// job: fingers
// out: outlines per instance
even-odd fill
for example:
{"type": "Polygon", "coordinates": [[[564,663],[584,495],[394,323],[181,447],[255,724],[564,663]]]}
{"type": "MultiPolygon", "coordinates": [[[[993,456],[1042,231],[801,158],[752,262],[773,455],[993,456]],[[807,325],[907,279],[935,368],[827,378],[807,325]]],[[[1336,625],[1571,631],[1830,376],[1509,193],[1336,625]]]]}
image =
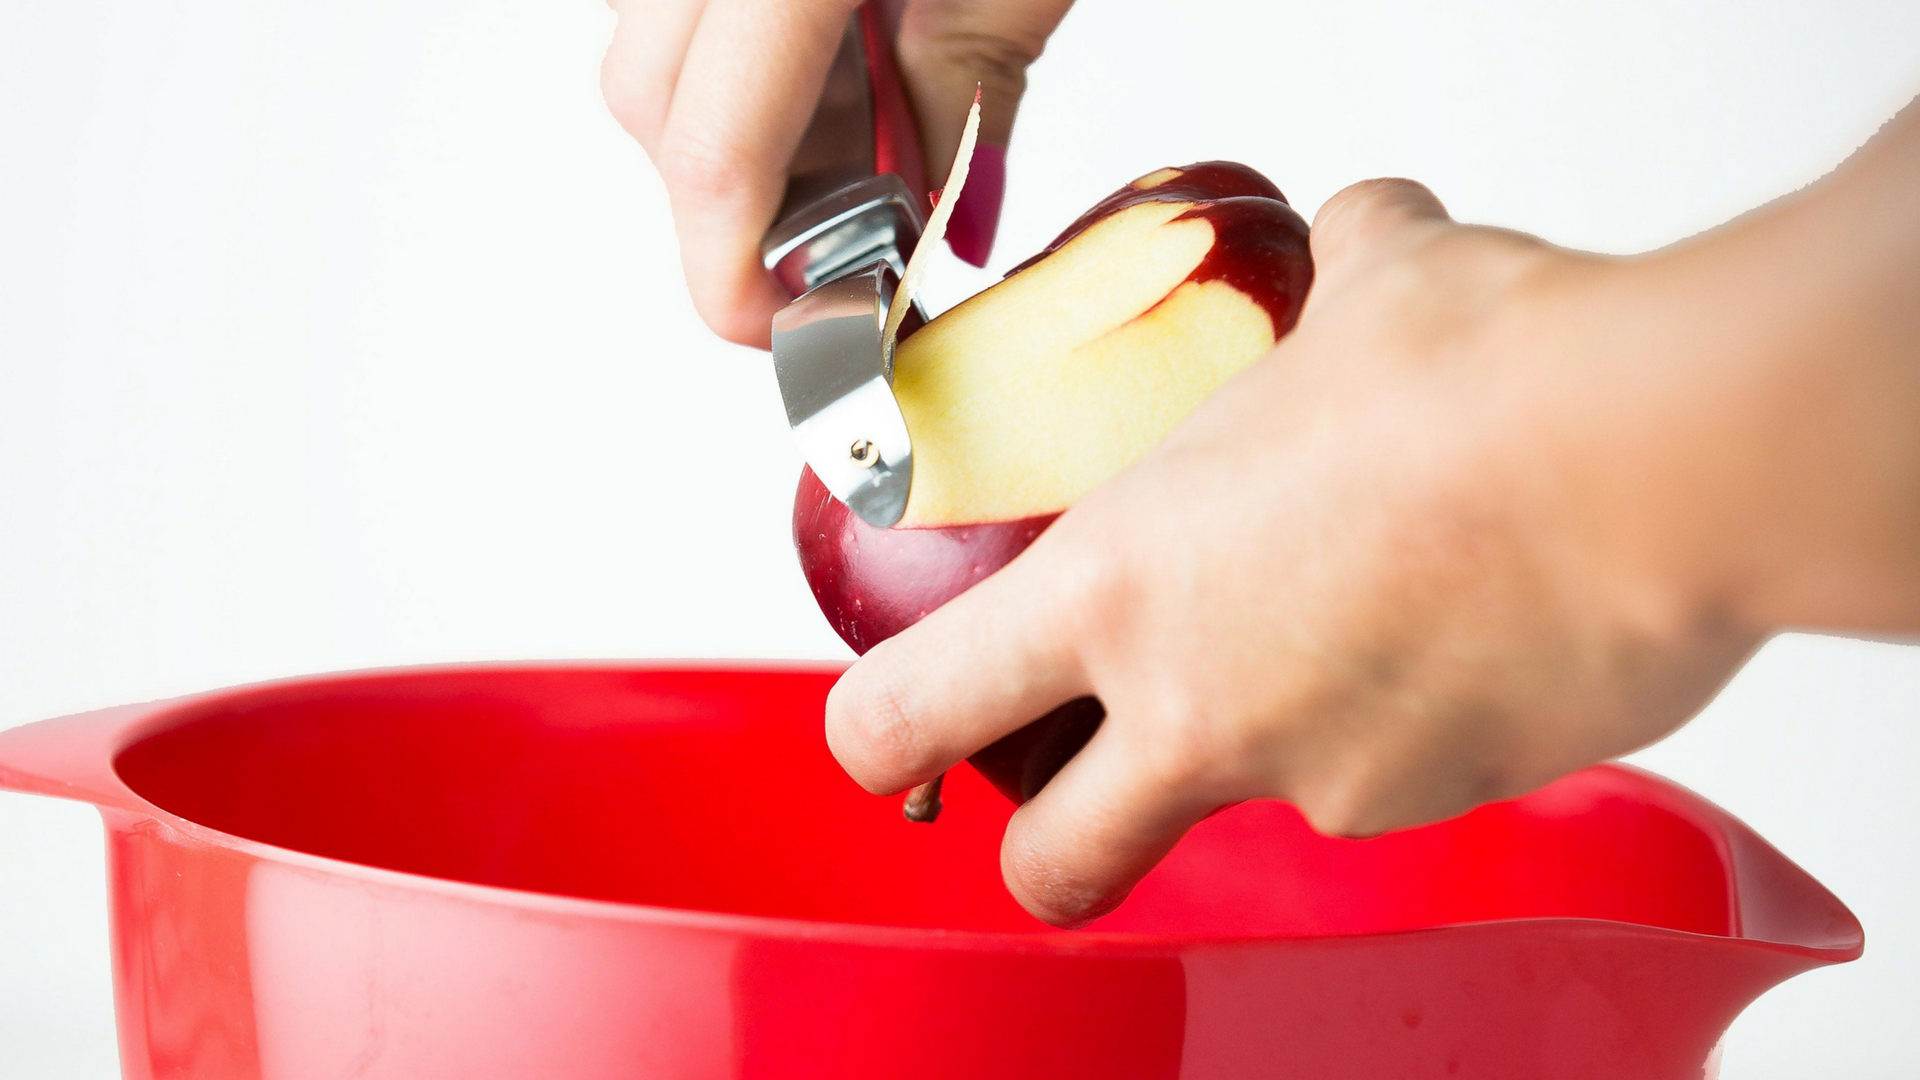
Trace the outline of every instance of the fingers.
{"type": "Polygon", "coordinates": [[[1451,220],[1442,204],[1427,187],[1412,180],[1392,178],[1363,181],[1343,189],[1322,205],[1313,222],[1311,238],[1316,290],[1338,289],[1339,285],[1379,260],[1387,257],[1451,220]]]}
{"type": "MultiPolygon", "coordinates": [[[[778,210],[789,163],[824,87],[826,74],[856,3],[844,0],[707,0],[687,41],[664,113],[655,116],[656,106],[630,108],[623,122],[645,141],[670,195],[684,268],[696,310],[716,333],[737,343],[767,347],[772,315],[789,299],[760,264],[759,244],[778,210]]],[[[686,15],[669,1],[659,9],[629,10],[627,19],[645,25],[615,38],[623,56],[651,66],[635,93],[648,92],[656,102],[673,47],[672,32],[642,46],[625,39],[654,32],[655,23],[677,32],[686,15]]],[[[624,94],[628,92],[618,75],[606,77],[624,94]]]]}
{"type": "Polygon", "coordinates": [[[1027,67],[1041,55],[1047,40],[1071,6],[1071,0],[913,0],[903,12],[897,48],[903,78],[912,96],[928,156],[929,176],[945,177],[977,84],[982,97],[981,143],[1005,147],[1009,139],[1017,107],[1025,88],[1027,67]]]}
{"type": "Polygon", "coordinates": [[[1186,759],[1171,757],[1144,736],[1148,730],[1116,716],[1040,792],[1013,816],[1002,844],[1002,874],[1011,893],[1032,915],[1056,926],[1077,927],[1112,911],[1193,826],[1230,799],[1212,791],[1186,759]]]}
{"type": "MultiPolygon", "coordinates": [[[[767,347],[772,315],[789,299],[760,264],[759,246],[783,195],[788,164],[816,104],[856,0],[612,0],[621,17],[601,70],[604,93],[616,117],[655,160],[672,202],[684,269],[696,309],[716,334],[738,343],[767,347]]],[[[929,155],[930,175],[945,176],[977,82],[983,89],[984,136],[974,175],[948,234],[956,254],[979,265],[987,261],[1004,191],[1004,151],[1028,65],[1037,56],[1071,0],[917,0],[903,12],[899,54],[929,155]]]]}
{"type": "Polygon", "coordinates": [[[688,47],[707,0],[612,0],[619,19],[601,67],[602,92],[611,113],[651,156],[656,148],[688,47]]]}
{"type": "Polygon", "coordinates": [[[1071,0],[915,0],[903,11],[897,48],[903,80],[912,99],[924,147],[929,178],[936,184],[947,175],[977,85],[981,93],[982,113],[980,140],[968,184],[946,234],[954,254],[975,265],[984,265],[990,253],[1005,189],[1005,155],[1018,105],[1025,89],[1027,68],[1041,53],[1047,40],[1071,6],[1071,0]]]}
{"type": "MultiPolygon", "coordinates": [[[[1081,654],[1120,602],[1112,584],[1119,569],[1067,533],[1049,533],[1005,568],[873,649],[841,678],[826,702],[827,739],[835,756],[857,782],[875,793],[895,793],[927,780],[1069,700],[1096,691],[1081,654]]],[[[1014,816],[1002,847],[1002,870],[1012,894],[1038,917],[1062,927],[1082,924],[1109,912],[1197,821],[1239,795],[1228,787],[1230,772],[1202,753],[1204,743],[1192,727],[1176,723],[1141,725],[1135,715],[1112,715],[1088,744],[1014,816]]],[[[1139,696],[1114,685],[1115,701],[1132,704],[1139,696]]]]}
{"type": "Polygon", "coordinates": [[[933,778],[972,753],[1089,690],[1065,613],[1071,611],[1044,539],[994,575],[928,615],[922,622],[875,647],[845,674],[830,694],[825,711],[829,748],[855,781],[873,792],[888,795],[933,778]]]}

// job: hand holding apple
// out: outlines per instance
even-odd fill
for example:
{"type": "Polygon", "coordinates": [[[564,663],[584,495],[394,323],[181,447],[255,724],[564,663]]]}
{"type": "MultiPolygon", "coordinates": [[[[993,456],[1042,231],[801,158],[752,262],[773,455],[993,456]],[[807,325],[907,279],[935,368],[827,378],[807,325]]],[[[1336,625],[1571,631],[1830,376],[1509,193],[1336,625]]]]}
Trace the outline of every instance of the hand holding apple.
{"type": "MultiPolygon", "coordinates": [[[[1043,251],[993,287],[927,324],[898,346],[894,385],[915,444],[915,474],[905,519],[894,529],[867,526],[806,471],[796,498],[794,532],[801,563],[823,611],[848,643],[863,653],[1004,565],[1037,537],[1061,510],[1151,447],[1223,380],[1255,359],[1294,324],[1312,279],[1305,224],[1268,180],[1241,164],[1210,162],[1148,173],[1100,202],[1043,251]]],[[[972,755],[972,762],[1011,799],[1029,799],[1090,737],[1104,715],[1098,702],[1086,697],[972,755]]],[[[937,789],[908,802],[908,817],[928,821],[938,812],[937,789]]]]}
{"type": "Polygon", "coordinates": [[[1090,743],[1012,817],[1001,856],[1010,891],[1041,919],[1076,926],[1111,910],[1188,828],[1219,807],[1257,797],[1290,799],[1324,832],[1359,837],[1453,815],[1659,738],[1694,714],[1770,632],[1808,626],[1888,633],[1920,631],[1920,261],[1920,109],[1911,108],[1851,164],[1817,187],[1690,243],[1633,261],[1577,255],[1517,234],[1453,224],[1425,188],[1400,180],[1351,187],[1321,209],[1313,234],[1317,281],[1298,328],[1120,475],[1080,499],[1006,567],[867,652],[828,700],[828,742],[855,780],[882,794],[923,782],[1064,702],[1096,694],[1110,714],[1090,743]]]}

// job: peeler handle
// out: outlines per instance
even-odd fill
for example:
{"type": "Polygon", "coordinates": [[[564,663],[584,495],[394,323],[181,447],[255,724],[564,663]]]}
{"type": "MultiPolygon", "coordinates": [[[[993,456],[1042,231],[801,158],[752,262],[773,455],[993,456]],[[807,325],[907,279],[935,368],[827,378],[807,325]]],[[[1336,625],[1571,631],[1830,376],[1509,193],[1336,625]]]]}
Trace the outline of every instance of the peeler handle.
{"type": "Polygon", "coordinates": [[[818,285],[882,260],[902,274],[931,210],[920,137],[895,60],[887,5],[881,0],[868,0],[850,17],[818,103],[794,153],[778,218],[762,242],[763,263],[790,295],[799,296],[818,285]]]}
{"type": "Polygon", "coordinates": [[[898,68],[886,4],[881,0],[866,0],[855,14],[865,52],[872,98],[874,173],[899,175],[916,197],[923,215],[932,211],[925,168],[923,143],[898,68]]]}
{"type": "Polygon", "coordinates": [[[892,338],[888,331],[890,303],[932,211],[917,128],[895,61],[886,0],[868,0],[850,17],[815,112],[796,149],[778,222],[762,241],[764,266],[795,300],[774,317],[771,338],[773,365],[790,427],[805,460],[829,491],[870,524],[889,527],[904,516],[912,475],[911,437],[892,389],[892,338]]]}

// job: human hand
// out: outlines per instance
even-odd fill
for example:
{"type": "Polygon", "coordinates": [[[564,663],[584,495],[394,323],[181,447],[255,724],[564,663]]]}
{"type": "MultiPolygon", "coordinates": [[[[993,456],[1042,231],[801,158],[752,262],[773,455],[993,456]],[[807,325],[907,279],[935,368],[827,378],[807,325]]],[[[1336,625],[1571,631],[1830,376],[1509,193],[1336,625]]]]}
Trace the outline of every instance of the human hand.
{"type": "MultiPolygon", "coordinates": [[[[1776,343],[1808,340],[1781,297],[1808,294],[1815,309],[1845,283],[1798,271],[1795,232],[1833,233],[1788,214],[1710,242],[1635,261],[1564,252],[1522,235],[1455,224],[1420,185],[1386,180],[1352,187],[1323,206],[1312,230],[1317,279],[1298,327],[1268,356],[1222,388],[1155,451],[1075,506],[1007,567],[870,652],[836,686],[826,710],[829,745],[853,778],[877,794],[904,791],[1075,696],[1099,696],[1109,716],[1089,745],[1011,819],[1001,856],[1008,888],[1036,916],[1066,926],[1109,912],[1190,827],[1218,808],[1256,797],[1287,798],[1322,832],[1358,837],[1448,817],[1650,742],[1687,720],[1778,625],[1920,625],[1920,515],[1912,512],[1920,462],[1913,415],[1870,429],[1858,424],[1890,384],[1776,343]]],[[[1912,403],[1920,362],[1882,371],[1912,403]]]]}
{"type": "MultiPolygon", "coordinates": [[[[790,160],[813,112],[856,0],[609,0],[620,18],[602,68],[602,87],[612,113],[655,162],[669,194],[689,288],[697,310],[714,332],[735,343],[768,347],[771,316],[789,299],[761,265],[759,246],[779,206],[790,160]]],[[[972,178],[949,228],[950,242],[959,256],[984,265],[998,217],[1004,185],[1004,156],[1029,63],[1036,59],[1072,0],[912,0],[899,9],[896,56],[923,138],[928,176],[946,176],[977,83],[982,93],[982,130],[972,178]]]]}

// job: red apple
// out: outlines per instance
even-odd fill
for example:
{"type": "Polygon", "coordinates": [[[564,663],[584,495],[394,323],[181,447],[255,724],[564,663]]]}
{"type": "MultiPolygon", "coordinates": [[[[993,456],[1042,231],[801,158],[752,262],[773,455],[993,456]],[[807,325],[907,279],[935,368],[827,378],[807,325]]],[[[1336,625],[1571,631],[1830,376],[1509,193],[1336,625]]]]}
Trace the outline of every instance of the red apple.
{"type": "MultiPolygon", "coordinates": [[[[914,476],[905,517],[894,529],[868,526],[805,470],[796,497],[793,531],[803,570],[824,613],[848,644],[862,654],[1011,561],[1069,505],[1152,447],[1220,383],[1258,357],[1294,325],[1312,281],[1307,225],[1266,178],[1243,164],[1208,162],[1150,173],[1101,201],[1044,250],[999,283],[923,326],[897,346],[894,386],[914,443],[914,476]]],[[[995,786],[1017,802],[1030,798],[1092,736],[1104,714],[1097,700],[1073,701],[969,759],[995,786]]]]}

